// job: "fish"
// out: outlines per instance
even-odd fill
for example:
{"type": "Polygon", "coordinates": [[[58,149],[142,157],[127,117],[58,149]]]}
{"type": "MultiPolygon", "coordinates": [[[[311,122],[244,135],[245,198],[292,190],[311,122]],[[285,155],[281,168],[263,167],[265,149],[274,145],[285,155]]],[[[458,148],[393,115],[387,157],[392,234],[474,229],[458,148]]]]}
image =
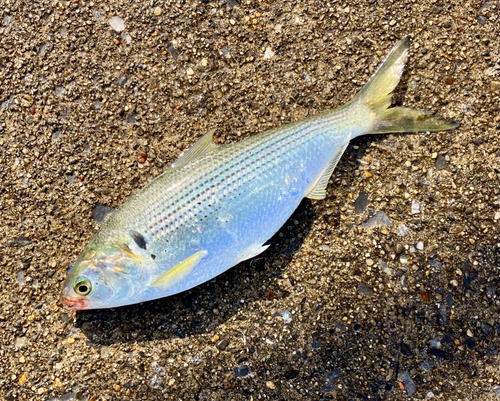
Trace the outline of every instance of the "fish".
{"type": "Polygon", "coordinates": [[[110,216],[83,251],[67,275],[60,300],[67,308],[76,310],[110,308],[149,301],[183,292],[214,278],[239,263],[259,255],[270,246],[266,242],[283,226],[304,198],[319,200],[326,198],[326,188],[332,173],[351,140],[362,135],[373,134],[451,130],[459,124],[411,108],[391,106],[392,93],[400,81],[409,51],[409,38],[404,38],[393,49],[364,87],[345,105],[229,144],[219,145],[214,143],[214,130],[207,133],[177,159],[169,168],[129,199],[110,216]]]}

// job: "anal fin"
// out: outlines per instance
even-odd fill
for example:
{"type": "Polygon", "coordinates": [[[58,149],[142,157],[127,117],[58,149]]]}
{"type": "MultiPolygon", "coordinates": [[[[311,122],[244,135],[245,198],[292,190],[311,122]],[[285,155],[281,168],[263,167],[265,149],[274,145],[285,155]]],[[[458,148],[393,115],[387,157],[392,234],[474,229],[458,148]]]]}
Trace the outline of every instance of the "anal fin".
{"type": "Polygon", "coordinates": [[[326,198],[326,188],[328,184],[330,178],[333,172],[344,152],[349,142],[345,142],[338,150],[333,159],[329,164],[322,174],[319,179],[314,186],[306,196],[307,198],[316,200],[320,200],[326,198]]]}
{"type": "Polygon", "coordinates": [[[157,287],[161,287],[165,289],[174,285],[180,281],[188,275],[200,261],[208,252],[203,250],[198,252],[187,258],[169,270],[158,277],[150,286],[157,287]]]}
{"type": "Polygon", "coordinates": [[[270,245],[256,244],[254,244],[249,247],[242,252],[239,256],[236,263],[239,263],[245,260],[251,259],[252,258],[258,255],[266,250],[270,245]]]}

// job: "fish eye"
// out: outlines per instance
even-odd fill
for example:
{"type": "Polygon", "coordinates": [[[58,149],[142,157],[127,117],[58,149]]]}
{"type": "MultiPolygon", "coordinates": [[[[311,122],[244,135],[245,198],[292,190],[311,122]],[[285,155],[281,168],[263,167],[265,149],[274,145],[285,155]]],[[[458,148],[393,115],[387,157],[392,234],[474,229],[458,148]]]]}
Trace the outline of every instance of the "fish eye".
{"type": "Polygon", "coordinates": [[[88,295],[91,291],[92,289],[92,285],[90,281],[85,277],[81,277],[77,279],[76,279],[74,283],[74,289],[77,294],[84,296],[88,295]]]}

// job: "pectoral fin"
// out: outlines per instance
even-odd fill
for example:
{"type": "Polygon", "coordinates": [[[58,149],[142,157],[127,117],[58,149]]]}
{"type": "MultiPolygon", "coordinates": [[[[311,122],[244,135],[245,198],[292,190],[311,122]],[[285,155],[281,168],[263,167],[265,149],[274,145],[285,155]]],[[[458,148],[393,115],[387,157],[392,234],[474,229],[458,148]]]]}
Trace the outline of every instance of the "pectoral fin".
{"type": "Polygon", "coordinates": [[[158,277],[150,286],[157,287],[161,287],[165,289],[174,285],[180,281],[188,275],[200,261],[208,252],[206,251],[200,251],[187,258],[168,271],[158,277]]]}
{"type": "Polygon", "coordinates": [[[311,190],[306,196],[307,198],[311,199],[320,200],[326,198],[326,188],[328,184],[330,178],[335,168],[343,154],[348,144],[348,142],[339,148],[333,159],[328,166],[324,171],[317,182],[311,190]]]}

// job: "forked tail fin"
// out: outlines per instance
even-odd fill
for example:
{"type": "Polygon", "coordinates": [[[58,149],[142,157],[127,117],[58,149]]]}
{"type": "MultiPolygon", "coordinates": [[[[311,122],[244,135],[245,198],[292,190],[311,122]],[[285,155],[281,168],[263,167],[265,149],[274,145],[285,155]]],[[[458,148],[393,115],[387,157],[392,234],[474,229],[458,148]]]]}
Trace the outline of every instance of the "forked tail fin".
{"type": "Polygon", "coordinates": [[[403,107],[398,107],[390,108],[392,93],[398,84],[400,80],[407,59],[409,48],[409,38],[407,37],[397,44],[372,77],[356,96],[352,101],[364,104],[375,114],[376,122],[375,127],[368,132],[373,134],[382,133],[408,132],[427,131],[435,131],[448,130],[456,128],[460,125],[455,122],[449,122],[439,118],[434,117],[424,112],[409,108],[403,107]]]}

